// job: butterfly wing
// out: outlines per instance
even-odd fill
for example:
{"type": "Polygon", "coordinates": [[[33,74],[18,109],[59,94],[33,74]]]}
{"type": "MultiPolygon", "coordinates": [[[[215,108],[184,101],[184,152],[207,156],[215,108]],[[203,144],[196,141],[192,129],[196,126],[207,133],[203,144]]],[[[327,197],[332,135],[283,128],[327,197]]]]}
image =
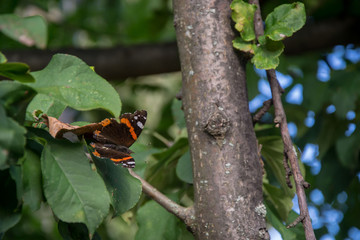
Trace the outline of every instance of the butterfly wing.
{"type": "Polygon", "coordinates": [[[106,119],[101,122],[103,128],[94,132],[94,137],[98,142],[105,143],[109,143],[127,147],[130,147],[137,139],[141,133],[146,121],[147,114],[146,110],[137,111],[133,114],[129,113],[122,114],[120,118],[120,123],[113,119],[106,119]]]}
{"type": "Polygon", "coordinates": [[[124,167],[129,168],[134,168],[135,166],[135,162],[133,158],[129,155],[133,152],[132,151],[126,147],[122,146],[118,146],[113,144],[95,143],[91,143],[90,145],[93,149],[92,154],[100,158],[107,158],[114,162],[116,164],[120,164],[124,167]]]}
{"type": "Polygon", "coordinates": [[[117,164],[122,164],[123,167],[131,168],[135,168],[135,160],[129,155],[133,152],[129,148],[137,139],[141,133],[146,121],[147,114],[146,110],[137,111],[133,114],[129,113],[122,114],[120,118],[120,122],[117,122],[116,119],[106,119],[101,122],[102,127],[101,130],[96,130],[93,134],[93,138],[98,142],[89,144],[93,147],[93,154],[98,157],[103,158],[107,158],[111,160],[117,164]]]}

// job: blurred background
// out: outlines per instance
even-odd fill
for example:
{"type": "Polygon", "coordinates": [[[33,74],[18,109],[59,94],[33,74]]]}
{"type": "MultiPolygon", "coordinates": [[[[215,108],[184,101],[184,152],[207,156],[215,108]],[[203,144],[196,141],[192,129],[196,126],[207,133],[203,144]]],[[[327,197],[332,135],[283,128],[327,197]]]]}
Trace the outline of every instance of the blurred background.
{"type": "MultiPolygon", "coordinates": [[[[359,123],[360,113],[360,15],[360,0],[306,0],[307,22],[304,28],[290,38],[285,40],[285,52],[281,58],[277,73],[281,85],[285,91],[283,98],[292,138],[302,153],[301,159],[306,168],[306,178],[312,187],[307,192],[310,213],[317,238],[321,240],[342,239],[360,239],[360,167],[359,163],[360,139],[359,123]]],[[[150,164],[153,160],[151,154],[171,145],[178,137],[186,135],[180,109],[181,103],[175,99],[181,88],[181,77],[172,12],[172,1],[167,0],[15,0],[10,1],[0,0],[0,14],[13,13],[22,16],[42,15],[48,24],[48,39],[46,49],[29,48],[0,33],[0,49],[10,61],[26,62],[33,71],[43,69],[50,60],[52,55],[57,52],[73,54],[84,60],[89,65],[95,67],[95,71],[110,82],[119,93],[123,105],[122,112],[132,112],[137,109],[147,109],[149,117],[143,134],[137,147],[150,164]]],[[[32,212],[24,207],[21,221],[5,235],[4,239],[61,239],[51,210],[45,204],[38,211],[32,212]]],[[[102,239],[134,239],[139,226],[132,210],[112,220],[110,216],[97,231],[102,239]]],[[[151,167],[143,171],[146,176],[153,176],[151,182],[164,192],[170,194],[180,190],[186,192],[181,200],[188,204],[192,202],[191,185],[180,181],[175,175],[165,176],[164,169],[176,171],[171,163],[164,167],[151,167]]],[[[250,112],[255,113],[271,95],[265,72],[248,64],[247,73],[250,112]]],[[[95,122],[111,115],[104,111],[79,112],[67,108],[62,117],[66,122],[81,121],[95,122]]],[[[265,0],[261,2],[263,18],[278,5],[294,1],[265,0]]],[[[271,124],[273,116],[271,110],[258,124],[271,124]]],[[[271,227],[272,239],[281,239],[280,234],[271,227]]],[[[144,196],[135,209],[140,207],[147,200],[144,196]]],[[[299,212],[295,195],[293,210],[299,212]]],[[[192,238],[187,234],[183,234],[183,239],[192,238]]]]}

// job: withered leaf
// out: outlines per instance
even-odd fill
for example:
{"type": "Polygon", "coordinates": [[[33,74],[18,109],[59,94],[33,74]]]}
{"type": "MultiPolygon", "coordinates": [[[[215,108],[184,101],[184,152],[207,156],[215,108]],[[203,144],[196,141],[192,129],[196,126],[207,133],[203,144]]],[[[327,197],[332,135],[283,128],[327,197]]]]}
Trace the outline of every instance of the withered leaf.
{"type": "Polygon", "coordinates": [[[78,136],[94,132],[96,130],[100,130],[102,127],[101,123],[94,123],[82,126],[76,126],[72,125],[62,122],[56,118],[43,114],[42,117],[44,120],[49,129],[49,132],[53,138],[63,138],[63,134],[70,132],[78,136]]]}

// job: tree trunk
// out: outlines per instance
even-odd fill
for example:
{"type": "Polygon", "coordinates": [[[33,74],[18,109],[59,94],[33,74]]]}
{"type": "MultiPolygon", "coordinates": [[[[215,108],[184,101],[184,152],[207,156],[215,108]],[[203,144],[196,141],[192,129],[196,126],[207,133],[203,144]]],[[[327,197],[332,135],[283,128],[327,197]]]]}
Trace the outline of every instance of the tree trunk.
{"type": "Polygon", "coordinates": [[[234,38],[231,19],[230,1],[203,0],[199,1],[181,0],[174,0],[174,19],[180,56],[183,82],[182,98],[186,119],[194,171],[195,219],[195,235],[197,239],[227,239],[269,239],[265,222],[266,210],[263,204],[262,185],[262,169],[259,158],[256,139],[248,106],[248,99],[246,85],[245,59],[235,53],[231,43],[234,38]]]}

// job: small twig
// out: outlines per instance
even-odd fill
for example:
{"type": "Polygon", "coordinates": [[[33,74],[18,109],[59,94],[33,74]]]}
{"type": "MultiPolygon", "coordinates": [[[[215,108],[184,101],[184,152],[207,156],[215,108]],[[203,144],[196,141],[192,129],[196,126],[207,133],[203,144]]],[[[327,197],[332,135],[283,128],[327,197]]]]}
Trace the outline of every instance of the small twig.
{"type": "Polygon", "coordinates": [[[193,207],[189,207],[187,208],[179,205],[160,192],[150,184],[139,176],[133,170],[129,169],[129,173],[134,177],[140,180],[142,184],[142,188],[143,192],[163,207],[169,212],[173,214],[183,221],[191,232],[195,232],[195,222],[194,211],[193,207]]]}
{"type": "Polygon", "coordinates": [[[288,158],[286,153],[284,150],[284,154],[283,163],[286,173],[286,182],[289,188],[292,188],[293,187],[290,180],[290,176],[292,176],[292,172],[291,170],[288,162],[288,158]]]}
{"type": "Polygon", "coordinates": [[[301,214],[293,221],[294,222],[285,227],[287,228],[287,229],[295,227],[295,226],[301,222],[303,222],[305,220],[306,216],[306,215],[301,214]]]}
{"type": "Polygon", "coordinates": [[[301,222],[303,223],[305,231],[305,235],[307,240],[311,240],[316,239],[312,226],[308,210],[304,188],[305,185],[309,185],[305,181],[300,171],[297,157],[295,153],[288,129],[286,117],[284,109],[281,100],[281,95],[278,80],[277,81],[275,70],[267,70],[267,75],[270,85],[273,97],[275,112],[276,120],[280,127],[281,134],[284,145],[284,151],[290,163],[294,178],[299,205],[300,211],[300,216],[291,224],[287,228],[292,227],[301,222]]]}
{"type": "MultiPolygon", "coordinates": [[[[300,215],[294,222],[287,226],[287,228],[296,226],[299,222],[303,223],[305,234],[306,240],[316,240],[315,235],[312,227],[307,205],[305,192],[304,187],[309,187],[309,185],[304,179],[300,171],[297,157],[295,153],[288,129],[285,111],[284,110],[281,99],[281,95],[284,91],[281,87],[277,79],[275,70],[271,69],[266,71],[268,80],[270,84],[275,112],[275,117],[274,121],[277,127],[280,127],[280,130],[284,146],[284,166],[286,171],[287,179],[287,183],[289,180],[289,176],[287,175],[291,172],[288,165],[287,160],[289,160],[296,187],[296,193],[297,193],[300,211],[300,215]]],[[[254,24],[256,36],[258,37],[264,34],[263,22],[261,16],[259,0],[251,0],[248,2],[257,6],[254,18],[254,24]]]]}
{"type": "Polygon", "coordinates": [[[258,140],[257,142],[258,150],[258,155],[259,159],[262,169],[262,175],[265,175],[266,171],[265,173],[264,162],[261,155],[262,145],[263,144],[258,144],[258,140]]]}
{"type": "Polygon", "coordinates": [[[269,100],[264,101],[263,106],[253,117],[253,122],[254,126],[259,120],[260,122],[260,120],[266,112],[268,112],[273,103],[271,98],[270,100],[269,98],[269,100]]]}

